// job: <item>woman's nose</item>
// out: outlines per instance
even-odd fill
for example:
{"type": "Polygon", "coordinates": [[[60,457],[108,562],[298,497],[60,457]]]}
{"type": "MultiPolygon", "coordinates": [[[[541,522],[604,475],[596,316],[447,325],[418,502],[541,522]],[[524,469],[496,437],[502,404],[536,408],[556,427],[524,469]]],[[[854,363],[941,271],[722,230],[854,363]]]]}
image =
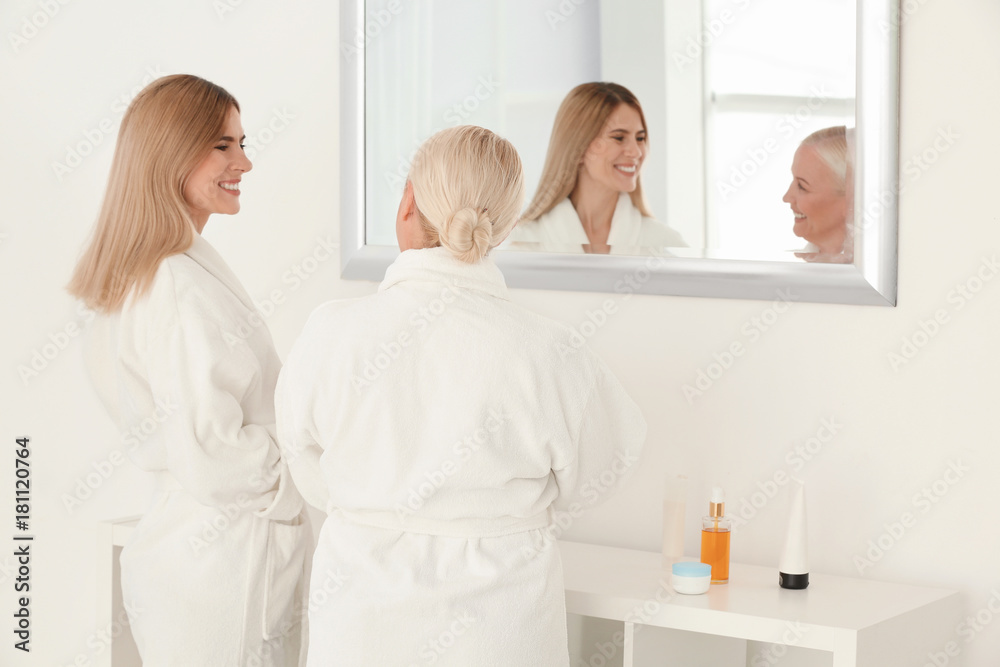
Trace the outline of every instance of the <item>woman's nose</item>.
{"type": "Polygon", "coordinates": [[[249,172],[253,167],[252,163],[245,153],[245,151],[241,150],[241,153],[233,165],[235,169],[244,172],[249,172]]]}
{"type": "Polygon", "coordinates": [[[792,203],[792,185],[790,185],[783,196],[782,201],[786,203],[792,203]]]}

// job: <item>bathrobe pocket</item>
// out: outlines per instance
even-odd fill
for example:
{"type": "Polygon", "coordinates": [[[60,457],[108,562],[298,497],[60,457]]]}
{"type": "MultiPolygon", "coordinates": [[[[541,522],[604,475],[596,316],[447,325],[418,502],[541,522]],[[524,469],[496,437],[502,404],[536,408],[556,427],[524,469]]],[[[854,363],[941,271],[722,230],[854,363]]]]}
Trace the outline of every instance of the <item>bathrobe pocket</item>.
{"type": "Polygon", "coordinates": [[[294,519],[286,521],[268,520],[267,539],[263,586],[263,638],[268,640],[286,636],[300,623],[304,621],[305,614],[303,609],[296,609],[296,602],[301,599],[304,585],[304,569],[307,546],[306,532],[310,528],[303,511],[294,519]]]}

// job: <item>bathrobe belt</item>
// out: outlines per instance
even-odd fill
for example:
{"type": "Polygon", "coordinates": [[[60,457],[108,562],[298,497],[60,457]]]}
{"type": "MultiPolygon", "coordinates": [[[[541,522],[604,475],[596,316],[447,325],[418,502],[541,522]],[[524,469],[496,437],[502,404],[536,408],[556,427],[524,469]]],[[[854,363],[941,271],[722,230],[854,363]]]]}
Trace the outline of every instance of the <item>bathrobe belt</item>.
{"type": "Polygon", "coordinates": [[[412,513],[378,510],[349,510],[331,506],[326,509],[331,517],[336,517],[351,523],[398,531],[442,536],[466,538],[495,537],[534,530],[546,527],[548,523],[548,517],[546,511],[530,517],[519,517],[507,516],[488,518],[466,518],[442,519],[419,516],[412,513]]]}

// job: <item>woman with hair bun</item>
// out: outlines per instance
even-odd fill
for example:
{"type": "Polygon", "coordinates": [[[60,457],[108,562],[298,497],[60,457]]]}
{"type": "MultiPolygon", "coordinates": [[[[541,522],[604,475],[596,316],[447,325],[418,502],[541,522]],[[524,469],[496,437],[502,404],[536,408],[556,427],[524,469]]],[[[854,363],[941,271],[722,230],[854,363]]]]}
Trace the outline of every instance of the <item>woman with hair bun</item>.
{"type": "Polygon", "coordinates": [[[211,214],[237,214],[242,177],[253,167],[244,152],[239,105],[230,93],[213,83],[189,74],[160,77],[137,95],[123,116],[103,204],[91,237],[67,289],[97,313],[86,336],[85,359],[95,389],[128,444],[128,456],[156,484],[152,501],[120,555],[122,594],[140,656],[146,667],[192,665],[283,667],[298,664],[301,652],[302,606],[309,527],[302,503],[275,440],[273,391],[281,365],[268,332],[241,282],[201,234],[211,214]]]}
{"type": "Polygon", "coordinates": [[[307,501],[327,512],[314,559],[310,598],[323,601],[310,607],[309,664],[354,666],[432,664],[461,666],[554,667],[569,665],[562,570],[555,538],[566,523],[553,524],[556,515],[575,518],[614,491],[637,458],[647,430],[640,410],[575,330],[512,304],[501,273],[488,255],[514,228],[525,193],[520,159],[510,143],[484,128],[466,126],[442,130],[423,143],[413,161],[395,223],[400,255],[373,296],[324,304],[313,313],[282,371],[276,396],[279,438],[297,484],[307,501]]]}
{"type": "Polygon", "coordinates": [[[556,114],[542,175],[534,197],[511,238],[512,242],[537,244],[541,250],[631,254],[653,247],[688,247],[678,233],[652,217],[642,189],[641,170],[648,151],[648,133],[642,108],[634,94],[622,85],[609,82],[592,82],[579,85],[568,93],[556,114]]]}

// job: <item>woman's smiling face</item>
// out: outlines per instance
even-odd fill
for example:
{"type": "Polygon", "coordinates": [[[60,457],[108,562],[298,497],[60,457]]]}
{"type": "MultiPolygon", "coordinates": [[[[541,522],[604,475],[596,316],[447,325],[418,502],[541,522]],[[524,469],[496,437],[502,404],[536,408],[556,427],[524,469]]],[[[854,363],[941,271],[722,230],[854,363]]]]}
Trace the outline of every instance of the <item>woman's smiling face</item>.
{"type": "Polygon", "coordinates": [[[252,164],[246,155],[242,144],[244,137],[239,111],[231,106],[222,131],[212,150],[189,175],[184,184],[183,193],[199,233],[212,213],[234,214],[240,211],[240,182],[243,174],[251,170],[252,164]]]}
{"type": "Polygon", "coordinates": [[[598,136],[594,138],[584,155],[580,169],[578,183],[581,179],[588,188],[598,185],[617,192],[633,192],[637,186],[639,174],[646,152],[646,129],[637,110],[627,104],[621,103],[612,112],[598,136]]]}
{"type": "Polygon", "coordinates": [[[827,165],[813,146],[804,144],[798,148],[794,156],[791,170],[793,179],[782,200],[789,204],[795,216],[793,233],[797,236],[818,245],[832,236],[839,235],[846,225],[847,200],[843,185],[839,182],[833,170],[827,165]]]}

